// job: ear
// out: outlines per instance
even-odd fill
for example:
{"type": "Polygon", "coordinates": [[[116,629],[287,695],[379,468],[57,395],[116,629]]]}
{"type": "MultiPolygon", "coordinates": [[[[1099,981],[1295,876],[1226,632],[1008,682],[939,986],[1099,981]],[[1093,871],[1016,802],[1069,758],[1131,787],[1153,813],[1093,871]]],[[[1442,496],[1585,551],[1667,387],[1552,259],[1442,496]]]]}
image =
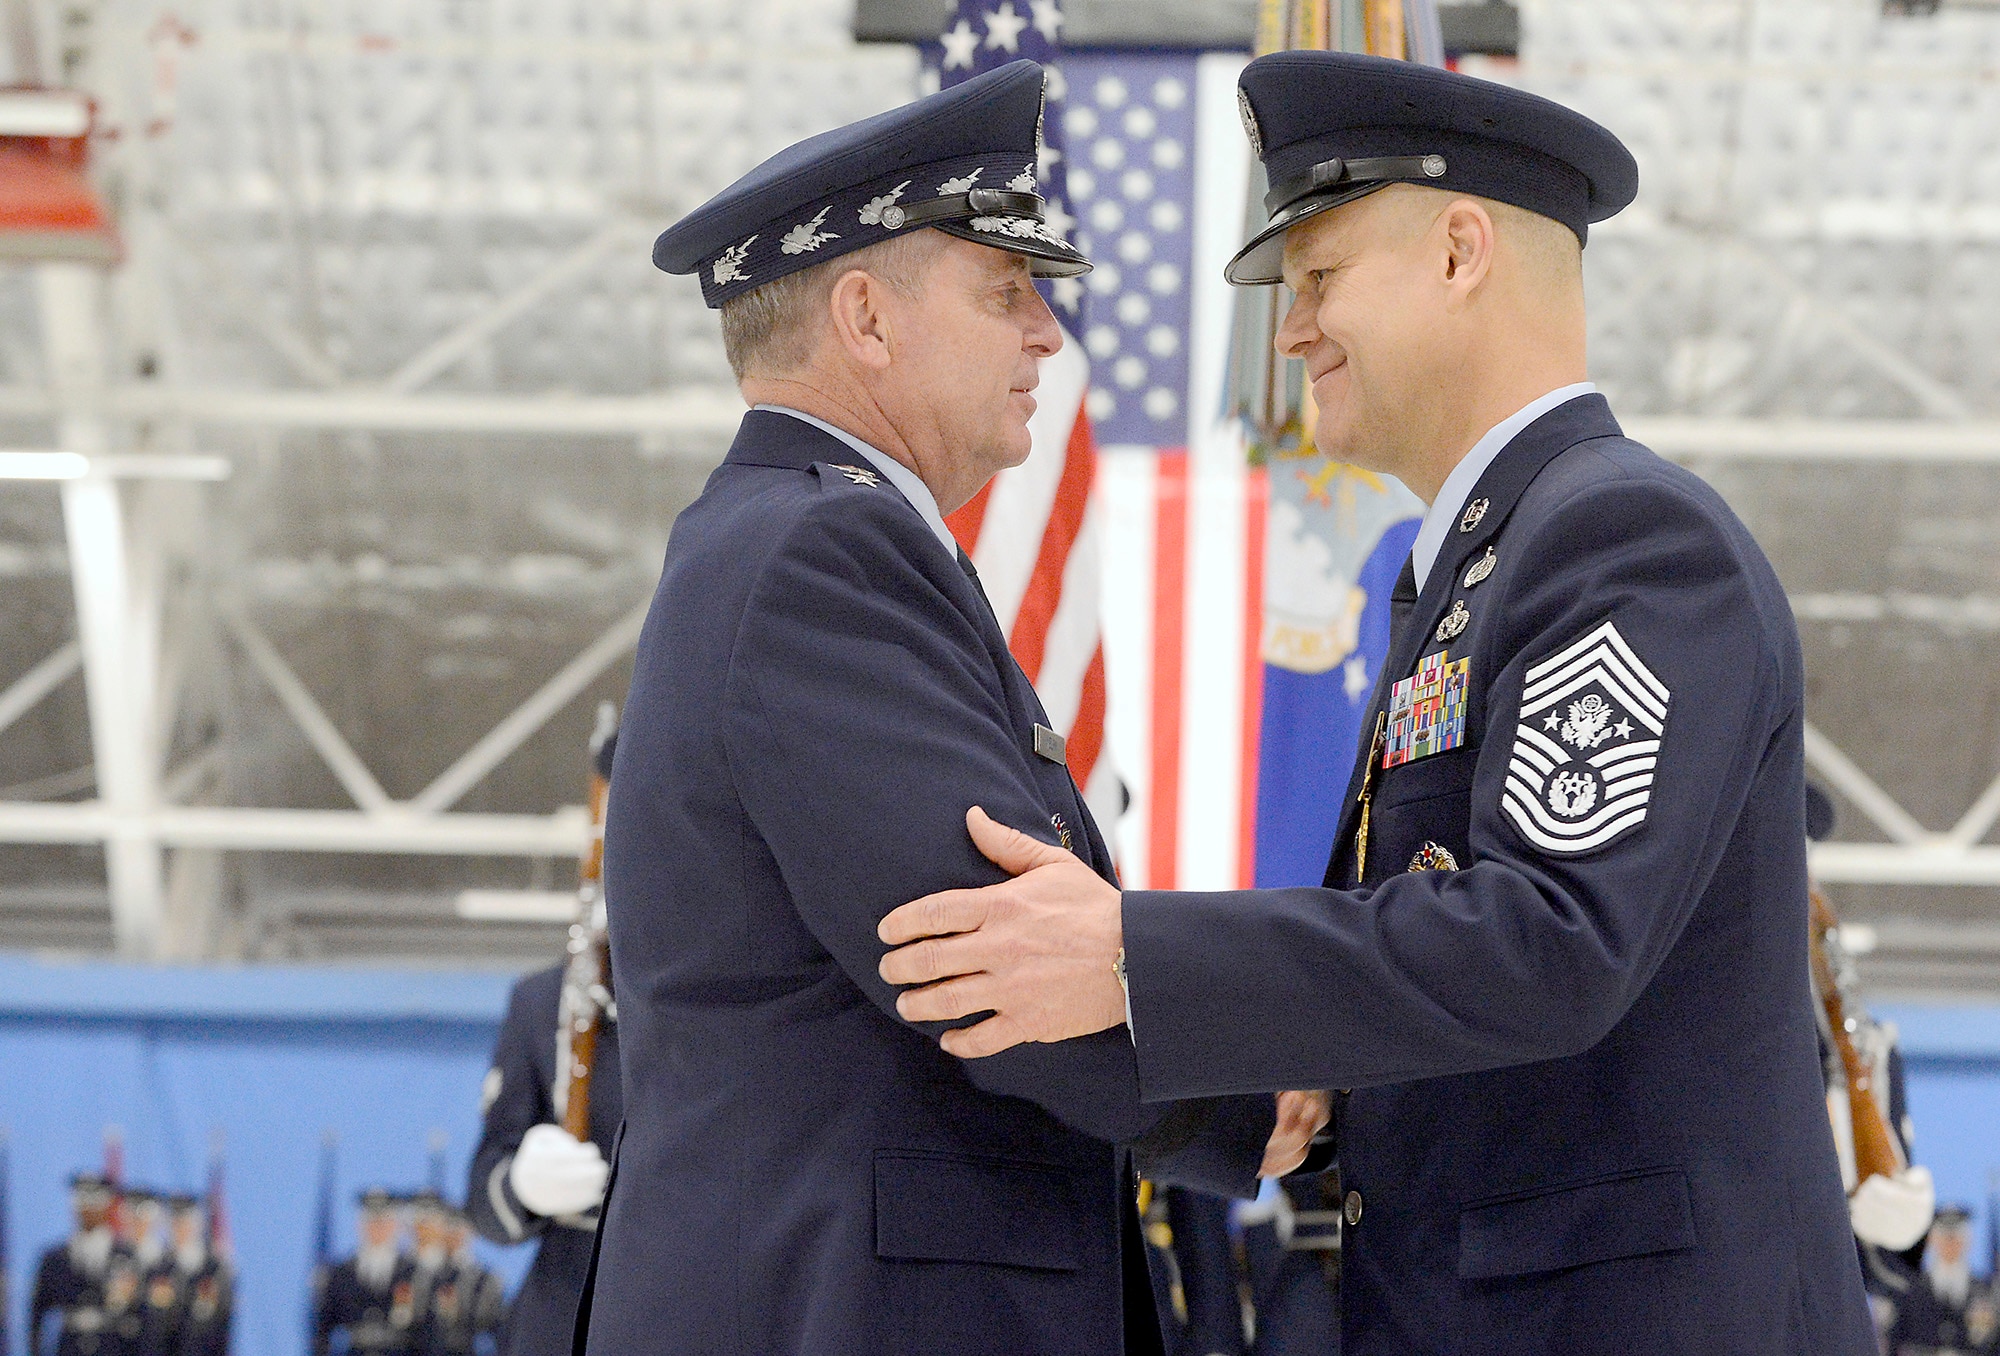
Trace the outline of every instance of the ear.
{"type": "Polygon", "coordinates": [[[1497,249],[1497,231],[1492,218],[1484,206],[1473,200],[1461,199],[1452,203],[1438,219],[1437,230],[1442,236],[1443,254],[1441,279],[1457,300],[1467,300],[1481,286],[1491,269],[1497,249]]]}
{"type": "Polygon", "coordinates": [[[841,275],[834,284],[828,298],[834,341],[851,360],[868,369],[880,371],[889,367],[893,345],[893,318],[885,311],[889,290],[882,282],[863,270],[853,269],[841,275]]]}

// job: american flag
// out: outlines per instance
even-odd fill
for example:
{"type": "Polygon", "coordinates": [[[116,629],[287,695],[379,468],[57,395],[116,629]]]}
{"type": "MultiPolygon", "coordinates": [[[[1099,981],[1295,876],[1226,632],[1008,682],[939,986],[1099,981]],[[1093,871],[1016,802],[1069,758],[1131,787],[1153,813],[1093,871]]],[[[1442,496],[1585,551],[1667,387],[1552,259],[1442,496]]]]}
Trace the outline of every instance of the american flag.
{"type": "Polygon", "coordinates": [[[1250,158],[1235,106],[1239,54],[1059,48],[1063,14],[1056,0],[960,0],[939,43],[925,45],[926,82],[948,83],[1025,56],[1050,68],[1040,191],[1097,267],[1082,280],[1054,282],[1047,292],[1066,331],[1065,349],[1043,364],[1032,456],[1003,474],[950,522],[979,569],[1016,654],[1069,743],[1069,762],[1133,887],[1230,888],[1251,880],[1260,704],[1265,501],[1263,472],[1247,466],[1241,437],[1219,417],[1232,304],[1220,267],[1241,239],[1250,158]]]}
{"type": "MultiPolygon", "coordinates": [[[[977,568],[1011,650],[1040,695],[1053,726],[1067,736],[1070,769],[1102,825],[1114,825],[1122,802],[1120,782],[1105,751],[1106,673],[1100,621],[1100,513],[1095,496],[1097,458],[1091,423],[1083,408],[1090,393],[1090,366],[1073,334],[1084,314],[1082,282],[1073,279],[1050,282],[1048,294],[1065,329],[1064,348],[1041,365],[1038,409],[1030,426],[1033,450],[1024,465],[1003,472],[948,521],[977,568]]],[[[1059,0],[961,0],[932,55],[941,84],[949,85],[1025,56],[1049,67],[1039,186],[1051,225],[1068,234],[1075,224],[1068,203],[1062,130],[1066,80],[1054,63],[1064,18],[1059,0]]]]}

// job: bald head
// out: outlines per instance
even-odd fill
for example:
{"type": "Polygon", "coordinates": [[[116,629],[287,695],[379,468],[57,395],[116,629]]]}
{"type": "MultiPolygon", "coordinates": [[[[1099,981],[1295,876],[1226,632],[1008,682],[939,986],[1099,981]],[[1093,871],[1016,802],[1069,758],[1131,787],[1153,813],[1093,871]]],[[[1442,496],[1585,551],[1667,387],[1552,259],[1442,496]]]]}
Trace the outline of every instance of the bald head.
{"type": "Polygon", "coordinates": [[[1456,464],[1486,430],[1551,390],[1584,379],[1584,313],[1580,239],[1564,225],[1510,205],[1422,186],[1396,184],[1303,221],[1286,235],[1284,277],[1296,296],[1275,343],[1281,354],[1304,359],[1317,409],[1315,442],[1331,456],[1399,477],[1428,502],[1456,464]]]}

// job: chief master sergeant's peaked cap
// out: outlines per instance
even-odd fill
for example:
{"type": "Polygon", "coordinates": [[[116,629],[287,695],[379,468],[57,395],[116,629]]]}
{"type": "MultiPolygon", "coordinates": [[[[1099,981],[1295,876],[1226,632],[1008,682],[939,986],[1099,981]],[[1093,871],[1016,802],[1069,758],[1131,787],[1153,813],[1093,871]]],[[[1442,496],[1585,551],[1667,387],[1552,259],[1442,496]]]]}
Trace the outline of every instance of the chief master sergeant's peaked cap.
{"type": "Polygon", "coordinates": [[[1505,202],[1558,221],[1584,240],[1590,223],[1607,219],[1631,203],[1638,190],[1638,166],[1616,135],[1580,113],[1532,93],[1451,71],[1366,55],[1300,50],[1269,54],[1248,64],[1238,81],[1239,108],[1255,154],[1264,162],[1270,187],[1264,203],[1271,219],[1227,265],[1227,281],[1244,286],[1282,281],[1283,234],[1299,222],[1399,181],[1505,202]]]}
{"type": "Polygon", "coordinates": [[[809,138],[773,156],[659,236],[652,251],[655,265],[672,274],[698,273],[706,302],[712,309],[765,283],[846,253],[926,227],[1027,256],[1037,277],[1066,277],[1089,271],[1089,261],[1047,223],[1036,185],[1043,105],[1044,72],[1036,63],[1022,59],[877,116],[809,138]]]}

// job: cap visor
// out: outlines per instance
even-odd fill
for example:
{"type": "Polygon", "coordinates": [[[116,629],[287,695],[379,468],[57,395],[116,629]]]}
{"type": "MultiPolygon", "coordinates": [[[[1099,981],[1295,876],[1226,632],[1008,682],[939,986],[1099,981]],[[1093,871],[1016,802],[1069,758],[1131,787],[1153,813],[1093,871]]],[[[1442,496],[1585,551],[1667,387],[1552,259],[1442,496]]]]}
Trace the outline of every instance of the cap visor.
{"type": "Polygon", "coordinates": [[[958,222],[943,222],[932,227],[952,236],[1028,258],[1032,275],[1038,278],[1056,278],[1080,276],[1091,271],[1093,264],[1075,250],[1064,250],[1033,238],[1004,236],[975,230],[958,222]]]}
{"type": "Polygon", "coordinates": [[[1388,181],[1365,184],[1346,190],[1301,198],[1285,206],[1239,251],[1225,268],[1225,281],[1238,286],[1274,285],[1283,282],[1284,233],[1299,223],[1333,208],[1351,202],[1388,186],[1388,181]]]}

